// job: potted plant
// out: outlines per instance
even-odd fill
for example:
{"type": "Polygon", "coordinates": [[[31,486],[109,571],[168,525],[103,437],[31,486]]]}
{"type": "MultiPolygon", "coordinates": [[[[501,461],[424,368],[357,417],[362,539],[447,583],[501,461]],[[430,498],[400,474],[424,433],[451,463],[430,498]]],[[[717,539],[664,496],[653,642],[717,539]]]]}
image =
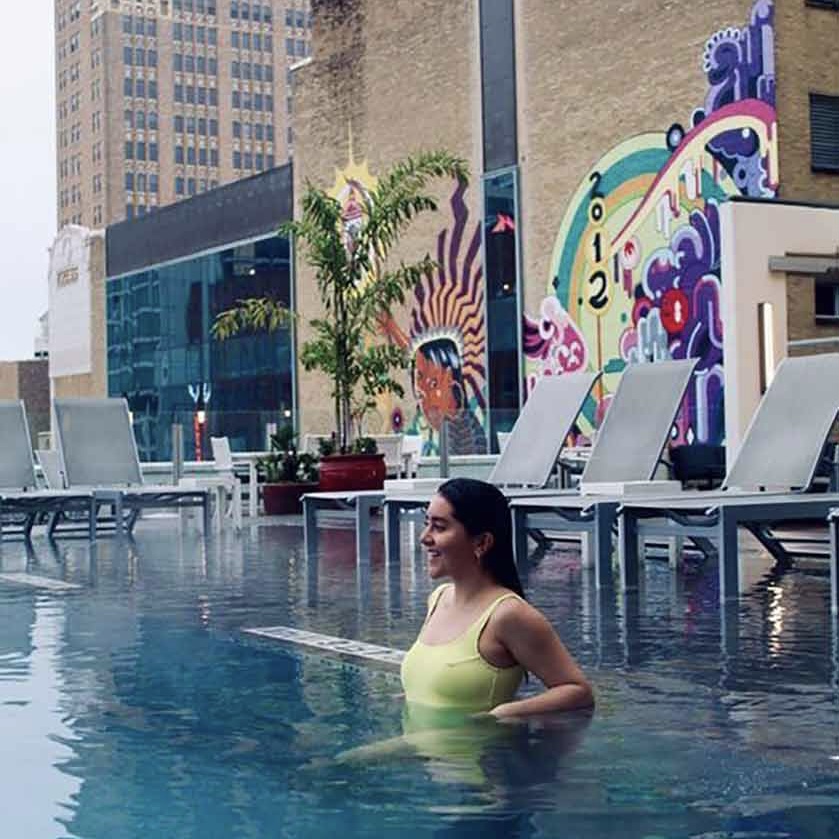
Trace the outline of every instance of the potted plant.
{"type": "Polygon", "coordinates": [[[263,479],[263,501],[266,514],[275,515],[298,513],[302,511],[301,496],[307,492],[314,492],[318,487],[318,470],[316,457],[307,453],[299,453],[296,444],[296,435],[291,425],[283,425],[271,438],[271,452],[258,460],[256,465],[258,473],[263,479]]]}
{"type": "MultiPolygon", "coordinates": [[[[302,218],[283,224],[279,233],[292,236],[314,272],[324,315],[309,321],[313,336],[303,344],[300,357],[305,370],[319,370],[330,377],[335,416],[334,453],[321,457],[321,489],[357,489],[382,487],[385,471],[382,455],[368,452],[369,443],[361,444],[358,439],[365,414],[375,407],[377,398],[386,392],[401,397],[405,392],[395,377],[410,361],[404,349],[381,339],[380,322],[391,315],[392,307],[404,304],[406,293],[439,266],[428,254],[417,261],[389,265],[388,257],[416,215],[437,209],[437,200],[427,192],[429,182],[439,178],[456,178],[461,184],[468,181],[467,164],[461,159],[443,151],[421,153],[395,164],[363,200],[361,218],[355,221],[351,237],[344,228],[341,202],[309,183],[302,198],[302,218]]],[[[239,300],[237,306],[218,315],[212,330],[220,340],[244,329],[272,329],[289,322],[293,315],[281,303],[270,298],[239,300]]]]}

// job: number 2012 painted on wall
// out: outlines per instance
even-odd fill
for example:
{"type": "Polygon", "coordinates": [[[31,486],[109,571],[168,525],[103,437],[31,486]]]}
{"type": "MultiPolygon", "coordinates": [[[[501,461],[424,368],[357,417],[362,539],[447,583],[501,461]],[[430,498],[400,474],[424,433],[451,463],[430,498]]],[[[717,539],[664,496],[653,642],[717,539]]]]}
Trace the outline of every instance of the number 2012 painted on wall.
{"type": "Polygon", "coordinates": [[[590,194],[588,212],[592,236],[589,243],[591,260],[593,269],[584,282],[583,302],[592,314],[598,317],[605,315],[611,305],[612,299],[607,269],[606,248],[608,241],[608,233],[603,225],[605,210],[604,194],[600,190],[601,173],[595,172],[589,177],[593,185],[590,194]]]}

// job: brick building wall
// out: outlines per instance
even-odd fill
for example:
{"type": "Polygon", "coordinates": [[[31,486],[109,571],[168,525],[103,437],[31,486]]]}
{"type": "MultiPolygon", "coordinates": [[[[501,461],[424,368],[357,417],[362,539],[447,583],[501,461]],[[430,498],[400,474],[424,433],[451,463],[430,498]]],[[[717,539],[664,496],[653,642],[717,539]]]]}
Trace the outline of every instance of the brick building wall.
{"type": "MultiPolygon", "coordinates": [[[[369,188],[395,160],[424,149],[445,149],[468,160],[473,180],[458,211],[461,218],[468,213],[467,232],[470,241],[478,232],[480,185],[480,111],[477,18],[472,0],[399,0],[386,4],[365,0],[316,0],[312,3],[314,61],[296,72],[294,102],[296,134],[294,163],[296,216],[300,215],[300,202],[306,180],[333,191],[345,202],[348,182],[369,188]]],[[[437,251],[438,235],[455,227],[451,203],[455,183],[439,183],[434,190],[441,204],[438,212],[419,219],[404,238],[393,259],[413,260],[437,251]]],[[[328,383],[317,374],[300,370],[298,388],[302,429],[323,433],[333,427],[328,383]]],[[[298,256],[296,285],[297,307],[301,315],[297,346],[309,336],[306,322],[321,311],[311,269],[298,256]]],[[[414,412],[409,375],[405,374],[406,400],[383,399],[367,425],[371,431],[391,431],[393,411],[400,408],[408,422],[414,412]]],[[[394,313],[401,339],[408,340],[409,303],[405,311],[394,313]]]]}
{"type": "MultiPolygon", "coordinates": [[[[599,422],[625,363],[667,357],[696,356],[699,372],[676,424],[674,442],[720,442],[723,437],[723,371],[719,206],[733,196],[838,201],[837,176],[811,171],[808,93],[839,95],[839,69],[827,57],[839,32],[839,13],[812,8],[800,0],[717,0],[696,4],[657,0],[635,0],[587,7],[585,15],[569,0],[515,2],[520,264],[524,380],[530,388],[540,376],[592,367],[606,372],[581,424],[584,434],[599,422]]],[[[345,201],[350,179],[375,179],[393,161],[417,148],[444,147],[468,159],[474,176],[460,215],[469,214],[465,239],[480,219],[482,162],[480,24],[478,0],[377,3],[366,0],[320,0],[314,3],[313,63],[298,71],[295,110],[299,120],[295,175],[297,209],[305,180],[330,188],[345,201]]],[[[812,280],[792,277],[788,282],[789,340],[839,335],[839,327],[815,323],[812,280]]],[[[303,429],[321,432],[331,427],[331,409],[322,380],[302,371],[299,384],[303,429]]],[[[454,212],[441,189],[441,212],[415,226],[403,242],[402,255],[434,252],[440,230],[455,230],[454,212]]],[[[395,317],[412,351],[424,326],[444,329],[414,300],[395,317]]],[[[298,260],[297,295],[303,322],[320,311],[309,270],[298,260]]],[[[419,410],[411,388],[401,403],[383,401],[376,423],[390,431],[394,406],[402,409],[406,429],[419,410]]]]}
{"type": "Polygon", "coordinates": [[[39,432],[48,432],[50,428],[50,398],[48,364],[47,359],[31,359],[27,360],[0,362],[0,400],[24,400],[33,446],[37,446],[39,432]]]}
{"type": "MultiPolygon", "coordinates": [[[[779,0],[776,13],[779,132],[779,152],[782,177],[781,197],[789,200],[820,201],[839,205],[839,173],[814,172],[811,165],[810,93],[839,96],[839,62],[824,58],[833,55],[839,35],[839,11],[812,7],[801,0],[779,0]]],[[[787,281],[788,338],[793,341],[839,337],[839,326],[815,319],[814,278],[790,276],[787,281]]],[[[838,342],[832,344],[812,345],[799,349],[805,352],[839,350],[838,342]]]]}

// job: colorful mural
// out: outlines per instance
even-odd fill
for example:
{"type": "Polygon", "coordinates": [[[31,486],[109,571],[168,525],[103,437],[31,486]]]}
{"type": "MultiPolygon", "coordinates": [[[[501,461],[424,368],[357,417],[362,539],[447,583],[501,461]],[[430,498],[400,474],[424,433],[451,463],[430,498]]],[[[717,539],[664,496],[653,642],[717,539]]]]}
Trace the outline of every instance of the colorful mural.
{"type": "Polygon", "coordinates": [[[382,325],[390,338],[410,351],[412,362],[412,385],[417,411],[406,430],[400,410],[394,411],[391,418],[392,428],[422,435],[424,454],[433,454],[438,452],[440,428],[444,419],[449,423],[449,451],[453,454],[485,453],[486,449],[485,421],[486,401],[484,286],[481,264],[481,239],[479,225],[470,223],[468,209],[464,199],[465,187],[458,186],[450,199],[452,224],[438,233],[434,257],[438,265],[436,273],[425,278],[415,289],[407,334],[392,320],[382,325]]]}
{"type": "Polygon", "coordinates": [[[697,371],[674,430],[674,442],[721,442],[723,438],[723,333],[720,315],[720,242],[719,205],[732,195],[775,197],[778,189],[778,160],[775,99],[773,8],[772,0],[756,0],[746,27],[720,30],[707,41],[702,62],[709,86],[703,105],[693,112],[688,128],[676,123],[666,130],[632,137],[606,153],[583,178],[562,221],[551,260],[551,287],[536,316],[525,315],[523,335],[528,388],[542,375],[556,375],[588,367],[605,370],[598,390],[585,409],[584,432],[596,425],[625,365],[674,358],[698,357],[697,371]]]}

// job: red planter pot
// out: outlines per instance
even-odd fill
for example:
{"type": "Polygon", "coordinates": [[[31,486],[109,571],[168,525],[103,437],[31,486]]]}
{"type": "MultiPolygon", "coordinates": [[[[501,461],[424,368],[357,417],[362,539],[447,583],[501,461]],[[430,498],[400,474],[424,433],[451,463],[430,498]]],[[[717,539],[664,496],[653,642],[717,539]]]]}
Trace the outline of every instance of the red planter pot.
{"type": "Polygon", "coordinates": [[[355,454],[351,455],[332,455],[321,458],[320,465],[320,490],[326,492],[356,490],[373,490],[382,489],[386,474],[386,468],[383,454],[355,454]]]}
{"type": "Polygon", "coordinates": [[[319,483],[267,483],[262,485],[263,502],[266,515],[281,515],[301,513],[302,509],[301,496],[306,493],[318,491],[319,483]]]}

